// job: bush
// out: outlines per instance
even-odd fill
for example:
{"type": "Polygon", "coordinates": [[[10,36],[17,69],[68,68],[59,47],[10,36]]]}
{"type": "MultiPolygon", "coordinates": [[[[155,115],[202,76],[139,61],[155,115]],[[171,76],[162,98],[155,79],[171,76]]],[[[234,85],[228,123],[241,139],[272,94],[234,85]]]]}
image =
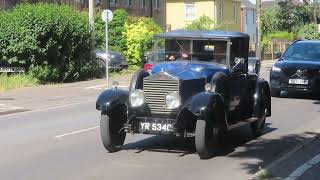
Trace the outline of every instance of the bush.
{"type": "Polygon", "coordinates": [[[42,82],[52,82],[69,81],[85,79],[94,75],[95,67],[91,56],[90,41],[90,35],[88,31],[88,17],[87,13],[78,11],[64,5],[58,5],[52,4],[38,3],[36,4],[22,4],[10,11],[4,11],[0,12],[0,61],[9,65],[20,66],[25,67],[30,74],[37,78],[42,82]]]}
{"type": "Polygon", "coordinates": [[[290,41],[294,40],[294,34],[289,32],[283,31],[279,31],[271,33],[270,33],[264,36],[262,42],[263,45],[267,45],[271,40],[277,38],[286,39],[290,41]]]}
{"type": "Polygon", "coordinates": [[[128,62],[130,65],[139,66],[141,65],[141,59],[143,58],[144,52],[151,49],[153,44],[152,40],[154,35],[159,33],[162,32],[161,28],[150,18],[132,18],[126,23],[125,27],[125,31],[124,34],[127,40],[126,44],[128,49],[125,53],[126,57],[128,58],[128,62]]]}
{"type": "Polygon", "coordinates": [[[302,27],[301,28],[298,33],[298,37],[304,38],[307,39],[320,39],[320,33],[318,31],[318,25],[316,24],[309,24],[307,25],[306,25],[302,27]]]}
{"type": "MultiPolygon", "coordinates": [[[[127,22],[128,18],[128,14],[125,10],[121,9],[120,9],[113,11],[113,18],[111,22],[108,25],[109,43],[110,49],[116,51],[120,52],[124,52],[127,50],[126,43],[126,39],[123,35],[123,34],[125,30],[125,23],[127,22]]],[[[105,49],[105,22],[102,20],[101,15],[102,11],[98,11],[95,16],[96,17],[95,22],[95,27],[96,47],[100,49],[105,49]]]]}
{"type": "Polygon", "coordinates": [[[185,29],[190,30],[211,30],[215,29],[215,24],[213,19],[208,16],[204,15],[199,18],[193,21],[185,27],[185,29]]]}

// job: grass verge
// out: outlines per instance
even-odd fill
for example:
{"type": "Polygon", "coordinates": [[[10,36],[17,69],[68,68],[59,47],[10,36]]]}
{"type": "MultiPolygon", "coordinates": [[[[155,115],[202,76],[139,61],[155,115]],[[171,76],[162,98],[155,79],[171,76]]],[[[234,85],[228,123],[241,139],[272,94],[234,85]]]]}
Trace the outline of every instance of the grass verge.
{"type": "Polygon", "coordinates": [[[135,72],[141,68],[137,66],[129,66],[128,69],[126,69],[119,71],[114,71],[110,73],[110,75],[111,77],[115,77],[127,75],[133,74],[135,72]]]}
{"type": "Polygon", "coordinates": [[[0,74],[0,92],[6,91],[7,90],[14,89],[18,88],[35,86],[38,84],[38,80],[35,78],[29,75],[20,74],[14,75],[12,75],[0,74]]]}

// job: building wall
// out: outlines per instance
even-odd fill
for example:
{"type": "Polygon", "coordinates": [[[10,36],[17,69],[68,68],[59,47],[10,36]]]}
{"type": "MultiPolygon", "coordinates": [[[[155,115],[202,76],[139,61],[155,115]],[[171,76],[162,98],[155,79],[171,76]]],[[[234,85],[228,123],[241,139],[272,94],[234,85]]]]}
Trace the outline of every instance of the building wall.
{"type": "MultiPolygon", "coordinates": [[[[96,3],[97,8],[105,9],[109,9],[113,10],[118,9],[125,9],[131,17],[132,16],[136,16],[153,17],[156,23],[160,25],[164,30],[166,28],[165,23],[166,25],[165,18],[165,0],[144,0],[145,4],[145,6],[142,6],[142,2],[143,0],[131,0],[131,5],[127,6],[127,0],[115,0],[116,4],[110,4],[111,0],[94,0],[96,3]]],[[[80,9],[84,9],[88,8],[88,0],[28,0],[31,2],[43,2],[58,3],[62,3],[67,4],[80,9]]],[[[14,6],[22,0],[0,0],[0,8],[6,8],[4,9],[10,8],[14,6]]]]}
{"type": "Polygon", "coordinates": [[[215,22],[217,27],[222,30],[236,31],[240,31],[240,20],[241,2],[237,0],[167,0],[166,7],[166,22],[168,29],[179,29],[184,28],[187,24],[200,17],[204,15],[211,17],[215,22]],[[194,4],[194,18],[187,18],[188,9],[188,4],[194,4]],[[234,7],[236,9],[235,13],[233,17],[233,11],[234,7]]]}
{"type": "Polygon", "coordinates": [[[104,0],[100,0],[102,7],[103,8],[107,8],[112,10],[119,9],[125,9],[131,17],[132,16],[137,16],[152,17],[158,25],[159,24],[164,30],[165,28],[165,0],[144,0],[145,4],[145,6],[142,6],[142,2],[143,0],[131,0],[131,5],[128,6],[127,1],[128,0],[118,0],[114,1],[117,3],[113,4],[105,3],[108,1],[104,0]]]}
{"type": "MultiPolygon", "coordinates": [[[[193,1],[194,5],[194,14],[195,14],[194,18],[187,18],[186,15],[186,1],[184,0],[167,0],[166,5],[166,23],[168,28],[173,30],[174,29],[179,29],[184,28],[187,24],[203,15],[206,15],[213,18],[214,20],[215,14],[214,5],[214,1],[203,0],[199,0],[193,1]]],[[[192,1],[190,1],[190,4],[192,4],[192,1]]]]}
{"type": "Polygon", "coordinates": [[[243,18],[242,23],[243,21],[243,32],[249,34],[251,43],[255,43],[256,41],[256,34],[257,26],[256,22],[257,18],[256,10],[255,9],[247,8],[243,8],[242,10],[243,18]]]}

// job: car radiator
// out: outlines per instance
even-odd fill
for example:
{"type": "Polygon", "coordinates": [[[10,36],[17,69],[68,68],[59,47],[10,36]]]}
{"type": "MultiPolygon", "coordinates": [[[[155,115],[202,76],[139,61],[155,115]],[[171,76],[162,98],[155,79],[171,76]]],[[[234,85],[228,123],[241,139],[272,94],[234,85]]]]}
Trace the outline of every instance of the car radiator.
{"type": "Polygon", "coordinates": [[[169,115],[176,114],[177,110],[176,109],[172,110],[166,108],[165,99],[165,97],[168,93],[173,92],[179,92],[179,80],[176,80],[168,78],[167,79],[163,77],[160,79],[155,79],[151,76],[144,78],[143,86],[143,90],[145,94],[146,99],[146,103],[147,103],[150,109],[152,115],[169,115]]]}

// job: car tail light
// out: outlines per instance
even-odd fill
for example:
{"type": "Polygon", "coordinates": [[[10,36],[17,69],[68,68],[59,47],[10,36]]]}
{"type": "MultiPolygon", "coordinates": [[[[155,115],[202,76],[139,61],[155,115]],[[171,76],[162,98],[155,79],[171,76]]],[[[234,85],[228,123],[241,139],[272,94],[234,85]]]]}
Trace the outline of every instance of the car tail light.
{"type": "Polygon", "coordinates": [[[144,70],[151,70],[153,66],[152,64],[148,63],[147,62],[144,66],[144,70]]]}

